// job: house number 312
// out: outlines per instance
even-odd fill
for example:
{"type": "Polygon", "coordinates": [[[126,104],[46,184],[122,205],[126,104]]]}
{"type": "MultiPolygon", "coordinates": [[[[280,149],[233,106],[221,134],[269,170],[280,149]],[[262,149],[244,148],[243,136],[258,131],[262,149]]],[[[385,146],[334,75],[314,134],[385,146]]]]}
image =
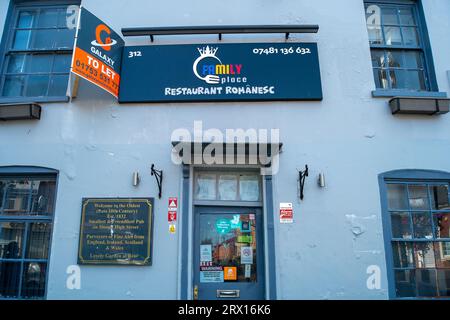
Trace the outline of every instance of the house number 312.
{"type": "Polygon", "coordinates": [[[130,51],[128,57],[129,58],[137,57],[141,57],[142,55],[141,51],[130,51]]]}

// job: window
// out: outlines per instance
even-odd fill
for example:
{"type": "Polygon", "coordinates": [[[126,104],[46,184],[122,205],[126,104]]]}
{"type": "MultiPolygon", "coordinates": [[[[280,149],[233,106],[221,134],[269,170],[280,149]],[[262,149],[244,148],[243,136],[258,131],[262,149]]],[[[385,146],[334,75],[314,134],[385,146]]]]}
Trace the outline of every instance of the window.
{"type": "Polygon", "coordinates": [[[403,179],[383,179],[384,190],[383,188],[386,209],[383,218],[383,223],[385,227],[385,237],[388,241],[386,250],[388,265],[390,264],[392,290],[391,294],[397,298],[427,298],[431,297],[450,298],[450,220],[449,181],[431,180],[420,179],[416,181],[409,177],[403,179]]]}
{"type": "Polygon", "coordinates": [[[30,1],[28,6],[26,2],[14,6],[9,27],[10,31],[6,37],[6,47],[0,83],[0,98],[15,98],[19,100],[28,97],[45,101],[45,98],[52,97],[64,98],[66,95],[75,31],[74,14],[78,13],[73,5],[39,5],[30,1]]]}
{"type": "Polygon", "coordinates": [[[45,299],[46,283],[55,200],[56,175],[30,175],[6,176],[0,174],[0,299],[45,299]]]}
{"type": "Polygon", "coordinates": [[[196,174],[195,185],[195,200],[207,200],[230,201],[241,201],[256,202],[261,201],[260,179],[258,174],[250,173],[241,173],[221,172],[223,173],[204,171],[196,174]]]}
{"type": "Polygon", "coordinates": [[[377,89],[389,90],[432,91],[435,84],[431,80],[430,72],[432,68],[427,68],[427,59],[429,55],[425,50],[427,38],[426,33],[421,22],[418,2],[408,0],[391,2],[385,1],[365,1],[367,27],[371,49],[373,73],[377,89]]]}

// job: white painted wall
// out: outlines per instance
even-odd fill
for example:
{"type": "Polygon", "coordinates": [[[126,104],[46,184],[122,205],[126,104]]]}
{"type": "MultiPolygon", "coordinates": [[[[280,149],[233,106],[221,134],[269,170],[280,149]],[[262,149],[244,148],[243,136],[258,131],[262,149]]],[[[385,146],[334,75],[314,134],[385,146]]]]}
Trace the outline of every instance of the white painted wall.
{"type": "MultiPolygon", "coordinates": [[[[32,165],[50,167],[60,170],[48,290],[48,299],[104,299],[176,299],[177,277],[178,238],[168,233],[166,217],[166,204],[169,196],[180,196],[181,168],[170,162],[170,135],[175,128],[185,127],[192,131],[194,120],[202,120],[205,128],[280,128],[284,150],[280,160],[280,171],[274,178],[274,197],[279,299],[387,299],[387,284],[377,175],[388,170],[411,168],[450,171],[450,116],[392,116],[387,105],[388,99],[370,97],[374,84],[362,0],[331,1],[265,0],[192,1],[168,0],[159,2],[139,0],[121,1],[84,0],[83,5],[118,31],[123,27],[234,24],[320,24],[318,35],[292,35],[292,41],[318,41],[324,100],[320,102],[210,103],[118,105],[112,97],[87,83],[81,82],[78,98],[71,103],[44,104],[41,121],[4,122],[0,124],[0,165],[32,165]],[[67,266],[76,263],[82,197],[121,196],[157,196],[156,182],[150,175],[151,162],[165,171],[163,199],[156,201],[154,240],[154,264],[150,267],[110,267],[82,266],[82,290],[69,290],[65,288],[67,266]],[[277,222],[279,202],[294,202],[295,224],[282,226],[277,222]],[[383,273],[381,290],[368,290],[366,286],[368,265],[379,265],[383,273]],[[302,169],[306,163],[310,168],[310,176],[306,179],[305,200],[300,203],[297,192],[297,169],[302,169]],[[131,173],[138,170],[142,177],[142,184],[136,189],[131,186],[131,173]],[[325,172],[327,184],[325,189],[317,188],[316,179],[319,172],[325,172]],[[355,236],[358,226],[365,232],[355,236]]],[[[446,0],[425,0],[424,4],[440,92],[450,90],[446,72],[450,67],[450,43],[448,37],[450,14],[450,2],[446,0]]],[[[157,37],[156,44],[179,43],[216,43],[217,35],[193,37],[157,37]]],[[[239,36],[225,35],[223,42],[284,41],[284,35],[255,35],[239,36]]],[[[3,25],[8,0],[0,0],[0,25],[3,25]]],[[[149,38],[127,39],[127,44],[148,44],[149,38]]]]}

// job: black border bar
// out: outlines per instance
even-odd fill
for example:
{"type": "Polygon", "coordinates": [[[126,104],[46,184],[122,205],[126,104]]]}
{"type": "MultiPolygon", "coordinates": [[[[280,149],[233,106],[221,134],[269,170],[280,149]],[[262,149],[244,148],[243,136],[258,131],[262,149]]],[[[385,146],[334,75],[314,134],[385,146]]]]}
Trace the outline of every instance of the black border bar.
{"type": "Polygon", "coordinates": [[[121,30],[123,37],[136,36],[150,36],[152,43],[154,35],[182,35],[205,34],[218,34],[220,41],[222,34],[230,34],[269,33],[285,33],[287,40],[290,33],[317,33],[319,29],[319,25],[225,25],[223,26],[189,26],[161,27],[138,27],[122,28],[121,30]]]}

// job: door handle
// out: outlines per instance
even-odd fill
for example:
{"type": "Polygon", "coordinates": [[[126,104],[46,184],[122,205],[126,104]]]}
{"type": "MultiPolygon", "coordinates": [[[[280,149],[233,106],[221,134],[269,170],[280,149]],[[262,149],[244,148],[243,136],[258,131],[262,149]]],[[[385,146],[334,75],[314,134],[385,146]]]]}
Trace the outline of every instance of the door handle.
{"type": "Polygon", "coordinates": [[[193,300],[198,300],[198,287],[196,284],[193,289],[193,300]]]}

